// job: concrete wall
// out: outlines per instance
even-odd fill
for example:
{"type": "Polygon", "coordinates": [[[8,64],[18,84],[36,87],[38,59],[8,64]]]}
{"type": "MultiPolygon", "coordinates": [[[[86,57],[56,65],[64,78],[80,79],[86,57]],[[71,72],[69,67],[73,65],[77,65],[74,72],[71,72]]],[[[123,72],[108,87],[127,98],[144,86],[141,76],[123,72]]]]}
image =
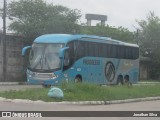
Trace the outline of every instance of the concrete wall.
{"type": "MultiPolygon", "coordinates": [[[[21,37],[19,37],[12,35],[7,35],[6,38],[6,65],[7,63],[6,72],[7,70],[6,77],[6,81],[4,82],[15,82],[15,81],[17,82],[24,81],[23,76],[23,58],[21,56],[21,49],[23,48],[24,44],[24,42],[23,42],[21,37]]],[[[0,49],[0,82],[3,81],[2,78],[2,73],[3,67],[2,69],[3,60],[2,51],[3,53],[2,42],[2,36],[0,33],[0,42],[1,40],[0,49]]]]}
{"type": "Polygon", "coordinates": [[[147,75],[148,72],[147,67],[143,64],[141,64],[140,67],[140,74],[141,72],[140,76],[140,80],[144,80],[148,79],[148,73],[147,75]]]}
{"type": "Polygon", "coordinates": [[[149,65],[149,60],[140,59],[140,80],[148,80],[150,78],[149,73],[149,67],[150,63],[149,65]]]}

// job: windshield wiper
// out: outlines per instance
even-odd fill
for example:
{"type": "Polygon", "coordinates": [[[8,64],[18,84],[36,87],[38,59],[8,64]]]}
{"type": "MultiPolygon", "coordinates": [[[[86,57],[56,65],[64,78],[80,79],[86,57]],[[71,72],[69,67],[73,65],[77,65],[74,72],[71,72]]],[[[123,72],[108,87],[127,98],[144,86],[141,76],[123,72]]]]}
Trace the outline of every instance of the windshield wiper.
{"type": "Polygon", "coordinates": [[[40,65],[42,70],[43,59],[42,61],[43,57],[43,55],[41,55],[40,59],[38,61],[33,67],[33,69],[37,67],[38,65],[39,63],[40,65]]]}
{"type": "Polygon", "coordinates": [[[47,64],[48,69],[51,69],[47,60],[46,56],[44,56],[45,60],[45,64],[47,64]]]}

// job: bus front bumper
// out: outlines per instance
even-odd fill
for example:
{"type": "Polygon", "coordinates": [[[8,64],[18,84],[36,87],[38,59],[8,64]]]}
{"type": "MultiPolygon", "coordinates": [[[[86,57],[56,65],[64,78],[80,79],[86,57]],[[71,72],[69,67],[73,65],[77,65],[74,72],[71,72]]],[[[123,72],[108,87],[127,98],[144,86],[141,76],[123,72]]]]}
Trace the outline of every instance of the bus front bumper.
{"type": "Polygon", "coordinates": [[[29,70],[27,70],[27,83],[30,84],[35,84],[50,85],[55,85],[59,84],[61,77],[62,77],[61,72],[62,71],[57,71],[53,73],[43,73],[33,72],[29,70]]]}
{"type": "Polygon", "coordinates": [[[55,79],[53,79],[41,80],[28,78],[27,81],[28,84],[41,85],[58,85],[59,84],[59,80],[55,79]]]}

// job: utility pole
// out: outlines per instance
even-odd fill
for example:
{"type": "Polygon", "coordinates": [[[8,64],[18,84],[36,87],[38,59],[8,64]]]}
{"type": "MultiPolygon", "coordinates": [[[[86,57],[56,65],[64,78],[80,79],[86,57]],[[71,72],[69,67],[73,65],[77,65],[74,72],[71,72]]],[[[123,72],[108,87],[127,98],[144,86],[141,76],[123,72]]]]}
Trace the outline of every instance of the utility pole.
{"type": "Polygon", "coordinates": [[[136,37],[137,41],[137,45],[139,45],[139,29],[137,29],[136,37]]]}
{"type": "Polygon", "coordinates": [[[6,66],[7,68],[6,63],[6,7],[7,3],[6,0],[4,0],[3,13],[3,18],[2,16],[3,20],[3,39],[2,43],[3,47],[3,73],[2,71],[3,78],[2,79],[4,80],[1,80],[5,82],[6,80],[6,66]]]}

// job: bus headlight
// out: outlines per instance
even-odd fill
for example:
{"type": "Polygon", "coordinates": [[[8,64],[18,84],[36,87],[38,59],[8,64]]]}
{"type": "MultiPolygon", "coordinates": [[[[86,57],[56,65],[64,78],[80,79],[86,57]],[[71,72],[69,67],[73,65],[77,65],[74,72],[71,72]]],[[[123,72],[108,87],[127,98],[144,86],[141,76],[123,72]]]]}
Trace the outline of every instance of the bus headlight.
{"type": "Polygon", "coordinates": [[[51,78],[52,79],[58,78],[57,77],[53,72],[51,78]]]}
{"type": "Polygon", "coordinates": [[[30,72],[31,71],[27,70],[27,74],[30,74],[30,72]]]}
{"type": "Polygon", "coordinates": [[[33,72],[28,70],[27,69],[27,74],[29,77],[33,77],[33,72]]]}
{"type": "Polygon", "coordinates": [[[67,78],[68,76],[68,74],[64,74],[64,77],[67,78]]]}

